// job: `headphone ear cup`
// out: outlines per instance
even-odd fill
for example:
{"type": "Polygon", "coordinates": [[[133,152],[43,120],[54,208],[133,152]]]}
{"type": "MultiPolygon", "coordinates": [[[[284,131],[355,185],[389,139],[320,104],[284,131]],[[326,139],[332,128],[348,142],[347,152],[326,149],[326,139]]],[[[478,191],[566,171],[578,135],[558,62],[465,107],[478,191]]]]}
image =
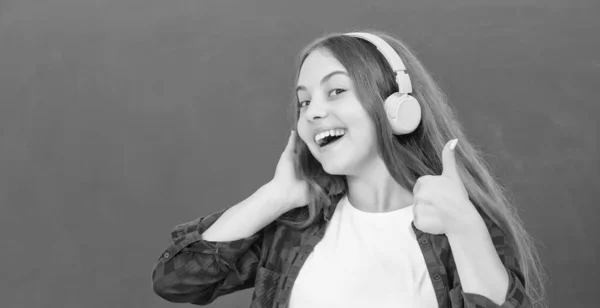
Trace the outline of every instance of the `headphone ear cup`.
{"type": "Polygon", "coordinates": [[[401,135],[413,132],[417,128],[421,121],[421,110],[420,105],[415,98],[407,94],[401,94],[397,92],[388,97],[385,101],[384,106],[388,119],[395,135],[401,135]]]}

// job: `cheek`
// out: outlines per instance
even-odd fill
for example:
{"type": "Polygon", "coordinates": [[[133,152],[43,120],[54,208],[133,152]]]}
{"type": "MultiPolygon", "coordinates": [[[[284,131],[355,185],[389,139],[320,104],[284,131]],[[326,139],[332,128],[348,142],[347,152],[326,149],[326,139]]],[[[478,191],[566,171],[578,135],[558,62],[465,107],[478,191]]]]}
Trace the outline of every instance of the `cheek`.
{"type": "Polygon", "coordinates": [[[308,134],[309,134],[306,127],[305,123],[302,121],[298,121],[297,124],[297,132],[301,140],[306,143],[308,134]]]}
{"type": "Polygon", "coordinates": [[[371,132],[369,127],[363,126],[356,130],[354,134],[352,135],[354,143],[361,148],[363,148],[367,150],[375,146],[376,144],[376,136],[372,131],[371,132]]]}
{"type": "Polygon", "coordinates": [[[315,147],[316,146],[312,140],[312,132],[309,131],[305,123],[301,121],[300,120],[297,124],[297,126],[298,134],[300,138],[299,142],[306,144],[310,152],[314,155],[315,147]]]}
{"type": "Polygon", "coordinates": [[[362,136],[364,143],[370,147],[370,148],[374,148],[376,151],[377,145],[377,133],[376,133],[374,125],[370,123],[366,123],[363,127],[363,132],[362,136]]]}

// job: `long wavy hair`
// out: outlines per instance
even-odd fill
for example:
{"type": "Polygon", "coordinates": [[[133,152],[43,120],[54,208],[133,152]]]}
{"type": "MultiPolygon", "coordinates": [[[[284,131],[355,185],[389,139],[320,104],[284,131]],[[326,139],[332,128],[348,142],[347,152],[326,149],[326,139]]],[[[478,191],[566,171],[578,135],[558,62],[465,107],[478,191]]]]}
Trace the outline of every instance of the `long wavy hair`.
{"type": "MultiPolygon", "coordinates": [[[[378,35],[391,45],[403,60],[412,81],[413,95],[420,103],[422,111],[422,121],[414,132],[406,135],[393,135],[383,107],[385,98],[398,90],[394,78],[394,74],[386,60],[373,45],[364,40],[335,33],[318,38],[305,47],[299,55],[296,65],[295,85],[298,79],[302,64],[309,54],[316,49],[326,49],[346,68],[353,83],[359,100],[375,124],[378,151],[391,175],[403,187],[412,190],[418,178],[425,175],[439,175],[442,171],[441,151],[447,141],[458,137],[460,143],[455,152],[457,167],[472,202],[480,213],[484,213],[508,235],[514,245],[525,280],[527,293],[536,307],[545,307],[544,272],[532,238],[524,228],[515,208],[509,199],[508,194],[492,175],[481,153],[468,140],[444,94],[423,65],[403,42],[385,33],[378,31],[361,31],[378,35]]],[[[277,220],[296,229],[304,229],[333,210],[340,197],[349,191],[345,176],[327,174],[301,139],[297,138],[296,163],[297,175],[309,183],[310,199],[308,206],[291,211],[277,220]]],[[[299,116],[298,99],[294,92],[289,114],[296,130],[299,116]]]]}

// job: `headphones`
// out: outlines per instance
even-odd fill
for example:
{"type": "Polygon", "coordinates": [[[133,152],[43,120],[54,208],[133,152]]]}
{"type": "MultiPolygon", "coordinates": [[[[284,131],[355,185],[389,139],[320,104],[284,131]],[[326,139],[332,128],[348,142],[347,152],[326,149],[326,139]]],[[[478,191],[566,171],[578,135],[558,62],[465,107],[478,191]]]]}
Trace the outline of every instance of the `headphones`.
{"type": "Polygon", "coordinates": [[[373,34],[361,32],[345,33],[344,35],[363,39],[374,45],[387,61],[396,75],[395,79],[398,86],[399,91],[392,94],[386,98],[384,105],[388,120],[395,135],[409,134],[415,130],[421,121],[421,108],[419,102],[411,95],[412,91],[412,85],[409,75],[405,72],[406,68],[397,52],[383,39],[373,34]]]}

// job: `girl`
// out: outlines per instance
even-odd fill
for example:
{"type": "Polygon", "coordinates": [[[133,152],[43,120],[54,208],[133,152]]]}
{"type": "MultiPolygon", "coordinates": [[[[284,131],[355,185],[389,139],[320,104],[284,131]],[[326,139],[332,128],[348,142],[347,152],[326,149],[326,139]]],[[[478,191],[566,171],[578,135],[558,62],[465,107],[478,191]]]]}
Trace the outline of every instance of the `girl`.
{"type": "Polygon", "coordinates": [[[300,54],[297,73],[295,98],[292,110],[296,123],[272,179],[244,201],[215,213],[175,227],[171,244],[161,256],[153,270],[153,290],[167,301],[206,305],[225,294],[254,287],[251,307],[539,307],[544,306],[541,267],[533,244],[499,184],[495,181],[478,151],[468,142],[442,92],[410,50],[398,40],[380,31],[327,35],[311,43],[300,54]]]}

